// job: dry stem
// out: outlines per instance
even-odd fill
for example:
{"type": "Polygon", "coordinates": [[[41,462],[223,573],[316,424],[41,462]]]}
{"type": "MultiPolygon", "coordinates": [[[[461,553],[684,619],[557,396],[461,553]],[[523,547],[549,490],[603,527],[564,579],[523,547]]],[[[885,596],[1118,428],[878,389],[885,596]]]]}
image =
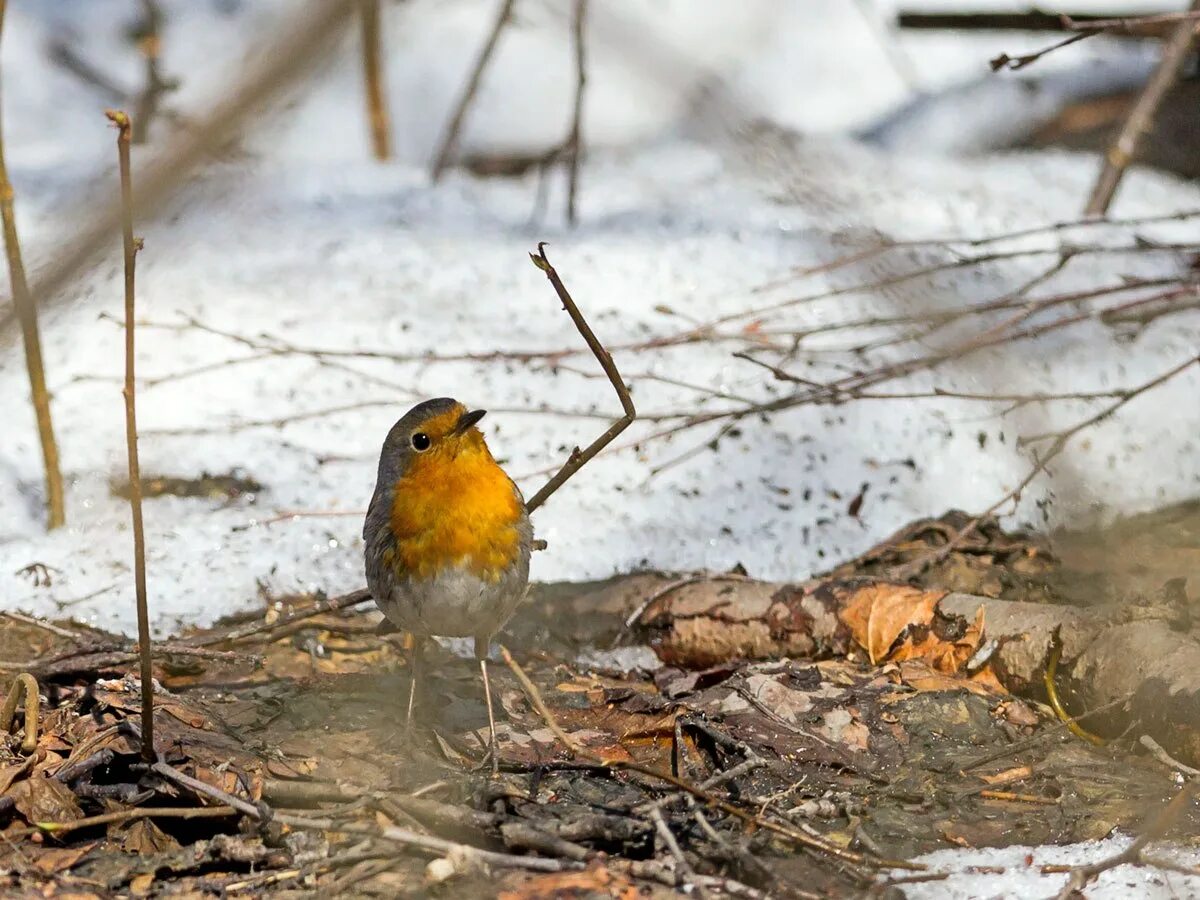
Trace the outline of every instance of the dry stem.
{"type": "MultiPolygon", "coordinates": [[[[13,189],[6,166],[2,130],[0,126],[0,216],[9,271],[13,305],[21,328],[28,378],[43,457],[48,505],[47,525],[51,530],[65,524],[64,492],[45,376],[35,302],[28,286],[15,220],[13,189]]],[[[7,0],[0,0],[0,36],[2,36],[7,0]]]]}
{"type": "Polygon", "coordinates": [[[567,219],[569,224],[574,225],[577,217],[576,212],[577,193],[581,150],[581,127],[583,100],[586,83],[584,29],[587,10],[587,0],[575,0],[573,22],[573,39],[575,54],[576,82],[571,129],[565,147],[568,160],[568,176],[567,219]]]}
{"type": "Polygon", "coordinates": [[[499,37],[510,20],[515,0],[501,0],[501,7],[490,32],[476,60],[470,76],[449,123],[436,155],[431,174],[433,181],[438,181],[444,173],[457,144],[466,113],[477,92],[482,80],[482,75],[498,43],[499,37]]]}
{"type": "Polygon", "coordinates": [[[380,161],[390,159],[390,122],[384,85],[380,27],[381,17],[380,0],[361,0],[360,8],[362,50],[367,106],[374,156],[380,161]]]}
{"type": "Polygon", "coordinates": [[[154,761],[153,704],[153,674],[145,566],[145,545],[142,508],[142,489],[137,445],[135,361],[135,262],[140,243],[133,235],[133,208],[130,155],[131,123],[128,114],[110,109],[105,115],[119,128],[117,140],[121,193],[124,270],[125,348],[125,381],[123,391],[126,416],[126,438],[134,546],[135,589],[138,623],[141,690],[142,756],[148,761],[154,761]]]}

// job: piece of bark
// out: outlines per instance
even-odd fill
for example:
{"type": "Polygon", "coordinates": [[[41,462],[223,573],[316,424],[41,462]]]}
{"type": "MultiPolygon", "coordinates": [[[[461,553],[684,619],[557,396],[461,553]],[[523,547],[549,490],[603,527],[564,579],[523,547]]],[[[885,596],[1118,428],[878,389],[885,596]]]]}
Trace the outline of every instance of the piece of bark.
{"type": "MultiPolygon", "coordinates": [[[[948,593],[938,601],[928,632],[950,641],[983,618],[985,641],[996,641],[997,647],[989,662],[1000,683],[1010,692],[1045,698],[1044,677],[1056,638],[1060,645],[1057,684],[1075,714],[1107,706],[1106,713],[1088,718],[1088,727],[1114,733],[1134,722],[1185,763],[1200,763],[1200,643],[1187,615],[1186,596],[1089,608],[999,600],[962,593],[948,593]]],[[[636,626],[667,665],[705,669],[734,659],[821,658],[846,654],[854,644],[843,613],[862,590],[877,590],[887,582],[850,579],[789,585],[753,582],[696,582],[655,600],[642,614],[636,626]]]]}

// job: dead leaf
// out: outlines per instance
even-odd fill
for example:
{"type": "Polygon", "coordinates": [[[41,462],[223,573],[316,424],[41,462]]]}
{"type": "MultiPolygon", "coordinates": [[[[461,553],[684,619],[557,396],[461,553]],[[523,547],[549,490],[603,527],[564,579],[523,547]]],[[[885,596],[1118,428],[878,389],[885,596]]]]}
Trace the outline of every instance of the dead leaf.
{"type": "Polygon", "coordinates": [[[1036,727],[1040,720],[1036,712],[1026,703],[1018,699],[1014,698],[999,704],[996,710],[996,715],[1013,725],[1020,727],[1036,727]]]}
{"type": "Polygon", "coordinates": [[[88,853],[96,846],[98,842],[93,841],[78,847],[68,848],[47,848],[39,851],[35,856],[34,865],[40,872],[49,875],[65,871],[72,868],[88,853]]]}
{"type": "Polygon", "coordinates": [[[154,882],[154,874],[150,873],[145,873],[136,876],[132,879],[129,886],[131,894],[135,896],[145,896],[149,894],[154,882]]]}
{"type": "Polygon", "coordinates": [[[939,591],[924,591],[909,585],[885,584],[869,585],[858,590],[852,599],[843,606],[840,617],[850,629],[855,640],[866,649],[873,665],[890,658],[893,646],[901,636],[917,626],[927,626],[932,622],[937,604],[946,593],[939,591]]]}
{"type": "Polygon", "coordinates": [[[53,778],[37,777],[17,782],[9,788],[8,795],[13,798],[16,808],[29,824],[45,822],[64,822],[82,818],[83,814],[72,791],[65,785],[53,778]]]}
{"type": "Polygon", "coordinates": [[[37,755],[35,754],[26,758],[23,762],[8,766],[0,767],[0,796],[3,796],[11,784],[31,769],[37,763],[37,755]]]}
{"type": "MultiPolygon", "coordinates": [[[[966,690],[981,696],[1007,695],[1006,690],[997,679],[989,666],[969,678],[944,674],[933,669],[925,659],[910,659],[900,663],[900,676],[903,683],[919,693],[943,691],[953,691],[966,690]]],[[[894,699],[901,700],[914,695],[896,694],[894,699]]]]}
{"type": "Polygon", "coordinates": [[[125,852],[145,855],[179,849],[180,845],[174,838],[164,832],[148,818],[133,821],[131,825],[120,832],[121,847],[125,852]]]}

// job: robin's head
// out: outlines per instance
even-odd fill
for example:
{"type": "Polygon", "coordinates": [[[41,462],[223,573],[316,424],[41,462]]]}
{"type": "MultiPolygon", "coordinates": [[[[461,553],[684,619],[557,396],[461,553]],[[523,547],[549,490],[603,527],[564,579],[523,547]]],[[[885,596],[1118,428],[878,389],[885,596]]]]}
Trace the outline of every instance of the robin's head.
{"type": "Polygon", "coordinates": [[[486,413],[482,410],[470,410],[452,398],[438,398],[425,401],[413,407],[391,428],[383,444],[379,467],[379,483],[391,485],[405,476],[413,477],[425,474],[432,476],[456,463],[491,462],[491,457],[481,432],[475,426],[486,413]]]}

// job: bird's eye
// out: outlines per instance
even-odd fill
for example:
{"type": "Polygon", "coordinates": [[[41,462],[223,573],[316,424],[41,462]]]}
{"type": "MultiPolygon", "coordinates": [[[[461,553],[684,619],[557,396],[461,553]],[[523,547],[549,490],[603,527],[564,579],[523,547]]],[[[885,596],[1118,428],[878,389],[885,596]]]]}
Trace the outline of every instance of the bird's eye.
{"type": "Polygon", "coordinates": [[[420,432],[416,432],[411,437],[411,445],[417,452],[422,452],[428,449],[431,445],[431,439],[426,433],[420,432]]]}

